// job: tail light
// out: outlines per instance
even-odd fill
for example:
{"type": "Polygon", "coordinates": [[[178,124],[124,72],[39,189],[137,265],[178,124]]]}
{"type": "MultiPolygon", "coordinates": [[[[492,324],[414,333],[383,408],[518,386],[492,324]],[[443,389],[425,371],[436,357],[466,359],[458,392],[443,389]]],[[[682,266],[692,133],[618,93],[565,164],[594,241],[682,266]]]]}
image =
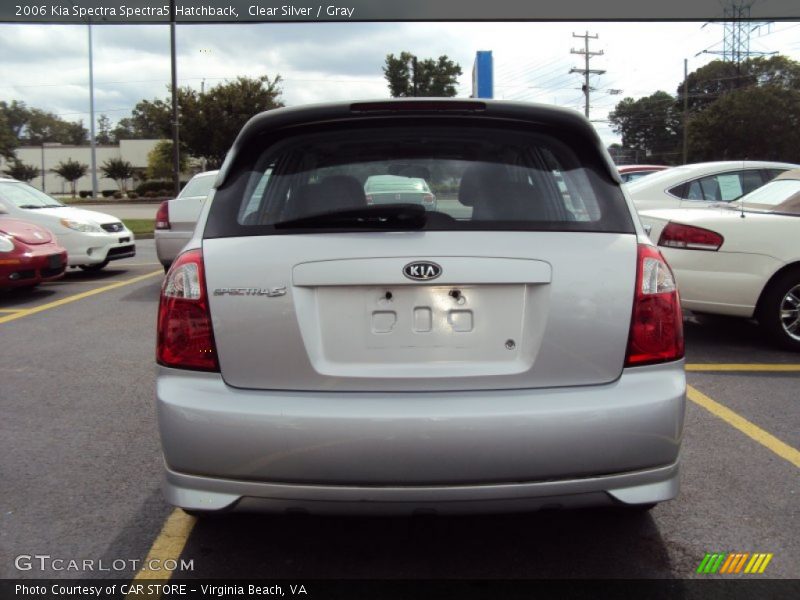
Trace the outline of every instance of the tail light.
{"type": "Polygon", "coordinates": [[[167,230],[171,229],[171,225],[169,219],[169,214],[168,201],[162,201],[156,213],[155,224],[155,229],[162,230],[167,230]]]}
{"type": "Polygon", "coordinates": [[[204,272],[202,252],[198,249],[183,253],[174,262],[167,274],[163,284],[160,298],[157,333],[157,363],[168,367],[208,371],[219,371],[219,367],[210,315],[204,272]]]}
{"type": "Polygon", "coordinates": [[[674,248],[715,251],[719,250],[724,241],[723,236],[712,231],[698,227],[669,222],[662,232],[658,242],[659,246],[674,248]]]}
{"type": "Polygon", "coordinates": [[[625,366],[638,366],[678,360],[684,356],[684,339],[681,307],[675,279],[668,265],[658,250],[651,245],[641,244],[638,246],[637,273],[634,303],[625,366]]]}
{"type": "Polygon", "coordinates": [[[423,203],[427,204],[431,204],[434,202],[435,198],[434,194],[427,193],[423,195],[422,199],[423,203]]]}

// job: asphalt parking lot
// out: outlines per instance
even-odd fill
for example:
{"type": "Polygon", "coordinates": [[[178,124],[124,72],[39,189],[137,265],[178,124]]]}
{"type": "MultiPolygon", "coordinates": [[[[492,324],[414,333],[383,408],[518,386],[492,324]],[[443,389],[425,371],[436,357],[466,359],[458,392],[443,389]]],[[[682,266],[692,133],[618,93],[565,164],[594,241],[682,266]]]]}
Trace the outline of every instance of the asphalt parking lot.
{"type": "Polygon", "coordinates": [[[0,578],[159,577],[166,574],[142,571],[137,561],[147,558],[192,560],[193,570],[175,571],[171,577],[350,578],[744,578],[749,577],[800,578],[800,417],[798,387],[800,356],[775,349],[762,339],[755,324],[732,319],[686,319],[688,377],[690,386],[684,446],[682,491],[680,497],[640,516],[606,509],[479,517],[331,518],[308,516],[233,516],[199,522],[164,503],[159,492],[161,460],[153,407],[155,317],[163,271],[156,260],[152,240],[139,240],[136,257],[112,263],[101,273],[68,272],[64,279],[29,291],[0,295],[0,415],[0,480],[2,484],[0,535],[0,578]],[[764,575],[707,575],[695,573],[706,553],[772,553],[764,575]],[[77,572],[50,568],[19,570],[15,557],[35,554],[70,560],[125,561],[124,567],[107,571],[77,572]]]}

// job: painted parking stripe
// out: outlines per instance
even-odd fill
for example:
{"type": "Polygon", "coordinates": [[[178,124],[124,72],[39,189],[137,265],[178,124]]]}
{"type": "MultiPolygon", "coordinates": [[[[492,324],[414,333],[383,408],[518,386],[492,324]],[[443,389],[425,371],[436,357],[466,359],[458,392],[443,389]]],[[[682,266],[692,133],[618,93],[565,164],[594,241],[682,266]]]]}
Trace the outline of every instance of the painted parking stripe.
{"type": "Polygon", "coordinates": [[[687,398],[710,412],[727,423],[767,448],[800,469],[800,451],[789,445],[723,405],[710,398],[690,385],[687,389],[687,398]]]}
{"type": "MultiPolygon", "coordinates": [[[[172,574],[171,570],[164,568],[164,565],[170,566],[171,561],[177,561],[182,552],[197,519],[178,509],[174,509],[165,522],[159,534],[150,549],[147,556],[143,562],[143,566],[134,577],[133,581],[153,579],[164,580],[169,579],[172,574]],[[156,568],[151,570],[151,566],[156,568]]],[[[153,594],[148,594],[148,598],[156,598],[153,594]]]]}
{"type": "Polygon", "coordinates": [[[12,313],[23,312],[29,309],[0,309],[0,313],[12,313]]]}
{"type": "Polygon", "coordinates": [[[99,294],[133,284],[158,275],[163,276],[163,270],[159,270],[150,273],[97,288],[88,291],[73,295],[51,302],[0,317],[0,324],[29,316],[47,310],[90,297],[99,294]]]}
{"type": "Polygon", "coordinates": [[[753,363],[731,364],[719,364],[713,363],[705,364],[698,363],[694,364],[685,364],[686,371],[695,372],[800,372],[800,364],[753,363]]]}

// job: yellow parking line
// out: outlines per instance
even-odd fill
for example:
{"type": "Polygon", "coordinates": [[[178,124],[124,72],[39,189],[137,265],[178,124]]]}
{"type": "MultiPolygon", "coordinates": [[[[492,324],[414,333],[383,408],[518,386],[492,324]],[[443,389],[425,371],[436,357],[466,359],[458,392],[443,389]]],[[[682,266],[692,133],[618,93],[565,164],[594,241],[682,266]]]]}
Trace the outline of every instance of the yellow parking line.
{"type": "Polygon", "coordinates": [[[692,386],[687,386],[687,398],[702,407],[770,450],[800,469],[800,451],[782,441],[728,408],[710,398],[692,386]]]}
{"type": "Polygon", "coordinates": [[[0,309],[0,313],[12,313],[23,312],[27,310],[28,309],[0,309]]]}
{"type": "Polygon", "coordinates": [[[163,275],[163,271],[159,270],[150,273],[114,283],[60,299],[52,302],[37,306],[4,316],[0,317],[0,324],[8,322],[73,302],[95,295],[109,291],[135,283],[157,275],[163,275]]]}
{"type": "MultiPolygon", "coordinates": [[[[174,509],[167,519],[143,563],[143,567],[136,574],[132,581],[152,579],[167,580],[173,575],[171,570],[164,568],[164,565],[170,565],[172,561],[178,560],[195,523],[196,519],[179,509],[174,509]]],[[[156,597],[148,594],[149,599],[156,597]]]]}
{"type": "Polygon", "coordinates": [[[800,364],[761,364],[757,363],[749,364],[745,363],[741,364],[696,364],[685,364],[686,371],[699,372],[734,372],[739,371],[748,372],[800,372],[800,364]]]}

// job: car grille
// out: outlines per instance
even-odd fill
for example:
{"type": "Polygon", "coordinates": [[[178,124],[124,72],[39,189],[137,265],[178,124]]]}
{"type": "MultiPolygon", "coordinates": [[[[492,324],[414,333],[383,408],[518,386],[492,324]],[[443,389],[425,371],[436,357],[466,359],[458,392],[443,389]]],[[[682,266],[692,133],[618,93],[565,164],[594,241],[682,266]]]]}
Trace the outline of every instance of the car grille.
{"type": "Polygon", "coordinates": [[[101,226],[105,231],[112,232],[116,232],[123,231],[124,227],[121,222],[112,223],[102,224],[101,226]]]}
{"type": "Polygon", "coordinates": [[[65,271],[65,265],[57,268],[51,268],[41,269],[40,272],[41,277],[46,278],[52,277],[60,274],[65,271]]]}
{"type": "Polygon", "coordinates": [[[136,253],[135,252],[135,245],[131,245],[127,246],[108,249],[107,258],[109,258],[121,255],[126,255],[132,252],[136,253]]]}

